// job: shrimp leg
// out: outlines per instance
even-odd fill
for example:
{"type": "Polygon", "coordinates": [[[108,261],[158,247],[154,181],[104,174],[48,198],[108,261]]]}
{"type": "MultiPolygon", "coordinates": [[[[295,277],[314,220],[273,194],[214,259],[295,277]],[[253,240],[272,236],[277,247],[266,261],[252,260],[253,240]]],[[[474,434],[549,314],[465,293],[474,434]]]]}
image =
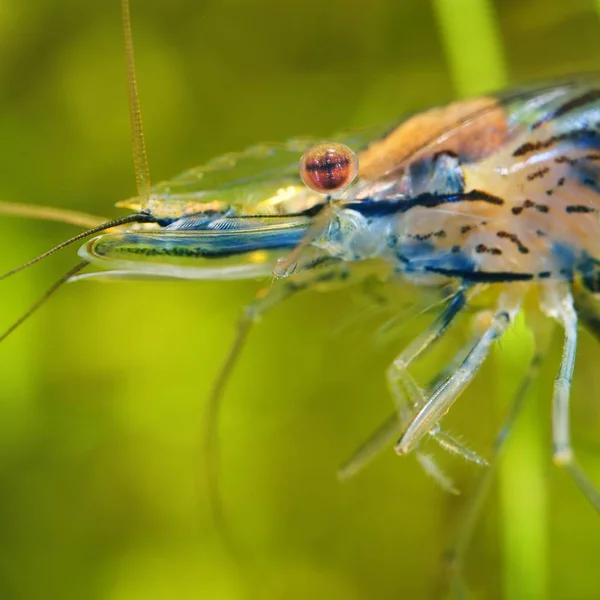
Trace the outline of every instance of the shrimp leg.
{"type": "MultiPolygon", "coordinates": [[[[408,371],[408,366],[439,340],[464,307],[466,302],[465,292],[461,289],[454,295],[446,308],[425,332],[411,343],[393,362],[387,373],[388,385],[395,401],[397,412],[385,421],[339,470],[338,474],[341,479],[347,479],[356,473],[384,447],[401,433],[414,411],[425,403],[425,394],[408,371]]],[[[430,433],[443,448],[480,464],[486,464],[481,458],[439,428],[435,428],[430,433]]],[[[431,456],[418,451],[416,457],[422,468],[446,490],[453,493],[458,493],[449,478],[440,470],[431,456]]],[[[431,387],[437,387],[438,380],[431,387]]],[[[455,370],[452,366],[448,371],[455,370]]]]}
{"type": "MultiPolygon", "coordinates": [[[[491,317],[490,324],[470,348],[456,371],[444,380],[422,404],[419,397],[418,408],[395,447],[397,453],[401,455],[407,454],[416,448],[423,437],[435,428],[453,403],[472,380],[487,357],[494,342],[501,337],[516,315],[520,304],[520,299],[504,296],[501,300],[499,309],[491,317]]],[[[483,312],[479,316],[486,316],[483,312]]]]}
{"type": "MultiPolygon", "coordinates": [[[[406,421],[402,421],[396,411],[387,418],[338,470],[338,475],[341,480],[346,480],[353,476],[359,471],[380,452],[387,447],[391,446],[406,426],[406,421]]],[[[485,465],[486,461],[438,427],[429,433],[432,437],[441,447],[470,461],[480,465],[485,465]]],[[[435,389],[439,383],[459,366],[453,362],[448,368],[429,385],[427,389],[435,389]]],[[[425,392],[420,393],[425,397],[425,392]]]]}
{"type": "Polygon", "coordinates": [[[577,462],[571,443],[569,414],[570,406],[570,391],[575,362],[577,345],[577,331],[578,319],[573,303],[573,298],[571,292],[565,289],[560,293],[555,288],[546,299],[545,308],[547,314],[555,319],[563,326],[565,334],[562,357],[558,375],[555,382],[553,396],[553,459],[555,464],[566,471],[572,478],[596,511],[600,513],[600,493],[577,462]]]}

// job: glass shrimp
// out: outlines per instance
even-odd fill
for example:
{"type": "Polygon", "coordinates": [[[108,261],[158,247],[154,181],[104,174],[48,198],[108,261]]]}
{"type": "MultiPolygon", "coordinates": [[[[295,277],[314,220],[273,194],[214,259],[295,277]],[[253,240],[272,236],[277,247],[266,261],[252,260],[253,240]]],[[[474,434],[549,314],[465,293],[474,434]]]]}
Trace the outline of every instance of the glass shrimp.
{"type": "MultiPolygon", "coordinates": [[[[396,452],[402,455],[417,451],[423,438],[429,434],[445,448],[481,464],[484,460],[439,429],[442,418],[476,374],[492,347],[516,318],[526,300],[536,297],[543,312],[565,329],[565,349],[553,399],[554,460],[570,473],[599,513],[600,496],[578,466],[570,443],[568,402],[577,340],[577,305],[600,290],[599,182],[598,119],[600,112],[600,82],[592,75],[489,97],[460,102],[413,116],[377,139],[370,132],[340,140],[357,150],[358,174],[353,183],[325,195],[307,187],[299,180],[297,161],[300,153],[312,147],[310,141],[257,147],[239,155],[230,155],[152,187],[151,192],[119,204],[137,211],[133,215],[97,227],[68,241],[128,223],[142,223],[138,228],[99,235],[79,250],[86,266],[90,263],[106,269],[88,274],[69,274],[70,281],[86,278],[158,277],[192,279],[268,278],[274,270],[280,275],[278,260],[293,252],[295,274],[246,310],[250,321],[290,294],[319,284],[352,280],[364,262],[367,271],[386,265],[390,283],[404,278],[423,286],[453,286],[454,292],[446,308],[429,329],[395,359],[387,375],[398,413],[396,452]],[[422,389],[410,375],[408,366],[436,343],[476,296],[486,292],[486,308],[473,317],[477,333],[452,362],[456,368],[429,390],[422,389]]],[[[445,487],[452,487],[430,459],[421,463],[445,487]]],[[[594,305],[586,301],[585,323],[595,332],[594,305]]],[[[360,465],[351,463],[345,471],[354,471],[360,465]]]]}
{"type": "MultiPolygon", "coordinates": [[[[443,418],[473,379],[493,347],[524,309],[536,306],[564,329],[563,355],[553,392],[553,461],[568,472],[598,513],[600,494],[578,464],[572,448],[569,421],[569,401],[580,322],[600,339],[600,222],[600,76],[588,75],[459,102],[422,112],[397,124],[334,138],[335,152],[320,163],[313,156],[314,141],[295,140],[286,144],[257,146],[242,153],[227,155],[151,187],[135,79],[128,1],[123,0],[134,152],[138,195],[118,205],[133,210],[132,215],[102,223],[83,214],[79,219],[93,227],[2,276],[10,276],[70,244],[95,235],[78,251],[82,260],[0,337],[4,339],[64,283],[87,279],[155,278],[209,280],[276,278],[284,280],[265,288],[244,311],[234,346],[216,382],[210,401],[208,450],[213,453],[218,402],[251,325],[275,305],[300,291],[348,284],[375,274],[392,285],[402,281],[450,290],[444,308],[427,329],[396,357],[386,373],[396,412],[341,470],[342,477],[350,476],[393,439],[397,455],[415,454],[424,469],[450,492],[456,488],[431,457],[420,450],[424,439],[430,437],[443,448],[481,466],[487,461],[442,429],[443,418]],[[460,318],[472,320],[473,337],[428,386],[421,386],[409,372],[412,364],[427,353],[460,318]],[[309,176],[320,170],[326,179],[309,176]],[[82,273],[91,264],[99,270],[82,273]]],[[[40,212],[36,216],[69,221],[69,214],[40,212]]],[[[6,204],[0,210],[15,213],[19,210],[6,204]]]]}

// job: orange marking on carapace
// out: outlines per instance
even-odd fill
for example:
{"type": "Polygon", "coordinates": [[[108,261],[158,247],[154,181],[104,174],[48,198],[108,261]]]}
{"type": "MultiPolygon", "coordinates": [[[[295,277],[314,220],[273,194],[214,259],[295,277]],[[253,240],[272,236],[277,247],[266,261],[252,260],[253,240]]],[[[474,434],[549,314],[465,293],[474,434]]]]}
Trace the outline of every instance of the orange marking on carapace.
{"type": "Polygon", "coordinates": [[[359,155],[359,177],[371,180],[405,166],[407,159],[413,161],[414,153],[430,142],[433,142],[450,131],[447,138],[432,145],[429,152],[426,148],[423,156],[450,150],[468,162],[476,161],[487,156],[499,148],[507,139],[508,131],[504,109],[496,99],[486,97],[452,103],[445,107],[432,109],[409,118],[384,138],[373,143],[359,155]],[[465,123],[455,129],[451,128],[478,114],[472,123],[465,123]]]}

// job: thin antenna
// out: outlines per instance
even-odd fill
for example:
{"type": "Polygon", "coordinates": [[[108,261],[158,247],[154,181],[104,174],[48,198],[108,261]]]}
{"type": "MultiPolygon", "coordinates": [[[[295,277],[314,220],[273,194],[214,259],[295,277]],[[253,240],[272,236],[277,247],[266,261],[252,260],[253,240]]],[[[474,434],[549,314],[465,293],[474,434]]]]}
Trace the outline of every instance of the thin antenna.
{"type": "Polygon", "coordinates": [[[0,214],[11,216],[20,217],[58,222],[85,228],[92,228],[105,223],[108,219],[106,218],[78,211],[53,207],[28,204],[23,204],[6,201],[0,201],[0,214]]]}
{"type": "Polygon", "coordinates": [[[149,199],[151,188],[149,171],[138,91],[136,76],[130,13],[130,5],[129,0],[122,0],[121,3],[127,70],[131,127],[132,148],[135,172],[137,193],[143,207],[149,199]]]}
{"type": "Polygon", "coordinates": [[[61,276],[40,298],[7,329],[0,335],[0,344],[31,316],[64,284],[72,277],[84,268],[89,265],[89,261],[83,261],[61,276]]]}
{"type": "Polygon", "coordinates": [[[76,235],[64,241],[43,253],[23,264],[1,275],[0,280],[5,279],[48,257],[69,245],[80,240],[100,232],[129,223],[155,222],[155,219],[149,215],[138,213],[110,221],[76,235]]]}

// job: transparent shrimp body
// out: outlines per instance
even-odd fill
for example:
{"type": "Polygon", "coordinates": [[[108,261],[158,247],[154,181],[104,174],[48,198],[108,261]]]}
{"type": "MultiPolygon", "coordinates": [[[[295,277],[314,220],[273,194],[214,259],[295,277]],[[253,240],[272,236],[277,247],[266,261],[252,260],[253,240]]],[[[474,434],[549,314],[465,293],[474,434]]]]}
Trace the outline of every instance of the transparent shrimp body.
{"type": "MultiPolygon", "coordinates": [[[[434,140],[406,156],[406,145],[401,138],[402,127],[410,131],[410,121],[366,151],[366,160],[372,154],[384,152],[388,158],[398,149],[400,161],[387,164],[383,173],[372,179],[371,172],[355,185],[352,197],[342,204],[339,220],[361,230],[349,237],[368,237],[364,231],[371,231],[371,244],[366,243],[364,253],[374,252],[392,263],[397,270],[415,277],[438,275],[460,278],[464,282],[569,281],[579,272],[589,283],[595,269],[595,258],[600,255],[600,233],[597,213],[600,206],[600,140],[597,128],[600,118],[600,98],[591,81],[581,81],[505,97],[489,107],[468,115],[434,140]]],[[[361,252],[353,253],[353,242],[347,242],[349,225],[332,235],[346,261],[361,252]]],[[[426,113],[412,119],[426,119],[426,113]]]]}
{"type": "MultiPolygon", "coordinates": [[[[600,494],[575,460],[570,438],[569,403],[580,322],[600,340],[600,85],[600,75],[585,76],[460,102],[419,113],[397,123],[333,137],[332,143],[301,139],[282,144],[259,145],[237,154],[228,154],[151,187],[137,93],[128,0],[121,0],[128,70],[134,160],[138,195],[117,205],[134,213],[111,221],[60,209],[0,203],[0,211],[91,227],[0,277],[6,278],[76,241],[101,233],[79,249],[82,261],[59,279],[52,287],[0,336],[2,342],[66,282],[87,279],[151,278],[214,280],[263,279],[268,283],[242,312],[231,347],[209,397],[204,442],[208,494],[216,523],[224,529],[218,489],[217,415],[224,390],[253,323],[273,307],[298,292],[374,279],[390,287],[408,279],[421,292],[425,287],[439,294],[427,310],[440,309],[429,326],[395,357],[386,374],[395,411],[339,470],[341,478],[351,477],[381,450],[393,444],[398,455],[412,453],[426,472],[450,493],[458,490],[426,450],[426,440],[475,464],[486,465],[486,460],[443,429],[445,416],[525,305],[539,307],[546,322],[557,321],[564,330],[563,354],[553,393],[553,454],[556,465],[566,469],[599,514],[600,494]],[[428,383],[416,382],[410,370],[459,321],[468,321],[468,340],[428,383]],[[98,270],[83,273],[91,263],[98,270]]],[[[497,456],[528,386],[524,383],[491,452],[497,456]]],[[[541,362],[538,349],[531,366],[529,381],[541,362]]]]}
{"type": "Polygon", "coordinates": [[[391,282],[405,277],[421,285],[442,285],[453,290],[444,310],[423,334],[398,355],[388,371],[388,383],[396,404],[396,413],[342,469],[342,476],[350,475],[395,437],[398,454],[415,451],[423,467],[448,490],[454,487],[429,456],[419,451],[424,436],[432,436],[442,447],[482,465],[483,459],[443,431],[439,422],[477,373],[494,343],[513,322],[528,295],[536,294],[543,312],[565,328],[564,356],[554,395],[554,443],[556,463],[567,468],[600,513],[600,497],[574,461],[569,437],[568,398],[574,364],[578,316],[600,338],[594,293],[600,291],[600,224],[600,80],[590,76],[457,103],[420,113],[395,125],[338,138],[358,153],[358,176],[349,187],[320,194],[302,184],[297,168],[298,158],[313,142],[296,141],[280,146],[260,146],[241,154],[227,156],[154,187],[147,202],[134,199],[121,204],[148,215],[152,223],[140,225],[130,231],[104,234],[88,242],[80,252],[82,258],[108,270],[79,277],[120,277],[139,276],[205,279],[251,278],[294,273],[278,290],[258,299],[244,314],[248,323],[294,291],[334,280],[347,282],[355,264],[386,264],[391,282]],[[428,387],[417,384],[408,370],[444,333],[483,288],[494,290],[482,311],[473,316],[475,335],[428,387]],[[277,270],[277,264],[293,252],[293,268],[277,270]]]}
{"type": "MultiPolygon", "coordinates": [[[[297,245],[309,229],[316,215],[327,201],[327,194],[310,189],[300,179],[298,164],[300,156],[316,144],[316,140],[293,140],[287,143],[256,146],[241,153],[222,156],[203,166],[185,172],[173,179],[154,186],[149,200],[144,202],[136,198],[119,203],[119,206],[148,213],[155,222],[130,231],[102,235],[88,242],[81,250],[80,255],[102,267],[117,270],[81,276],[121,277],[126,275],[200,279],[219,279],[269,277],[277,260],[297,245]]],[[[351,135],[339,136],[338,140],[358,151],[386,128],[376,127],[351,135]]]]}
{"type": "Polygon", "coordinates": [[[441,429],[442,418],[477,373],[493,345],[509,327],[528,298],[536,298],[543,313],[563,326],[565,333],[564,354],[552,401],[555,461],[568,470],[599,513],[600,496],[574,461],[569,432],[569,392],[574,363],[579,319],[600,339],[600,312],[595,295],[600,289],[600,171],[600,77],[587,76],[461,102],[419,113],[393,126],[378,127],[334,138],[358,155],[357,173],[335,163],[322,171],[313,140],[295,140],[286,144],[257,146],[239,154],[230,154],[150,188],[133,67],[128,4],[124,2],[138,196],[118,204],[135,214],[91,228],[1,277],[9,276],[71,243],[101,231],[105,233],[87,242],[80,251],[83,261],[60,280],[0,338],[4,339],[65,282],[86,278],[271,279],[273,274],[286,280],[264,290],[245,311],[238,330],[238,338],[218,380],[210,404],[214,408],[251,322],[296,291],[348,283],[368,275],[395,284],[404,278],[423,286],[444,286],[445,307],[427,330],[396,357],[386,374],[397,412],[342,469],[342,476],[352,474],[394,438],[399,455],[414,451],[425,470],[450,491],[454,486],[419,445],[429,435],[444,448],[482,465],[485,461],[441,429]],[[411,364],[425,354],[458,318],[472,318],[474,336],[428,386],[419,385],[408,372],[411,364]],[[91,263],[101,269],[95,272],[80,273],[91,263]],[[309,164],[297,165],[301,156],[315,159],[309,164]]]}
{"type": "Polygon", "coordinates": [[[503,97],[467,101],[414,116],[379,138],[377,129],[340,138],[358,153],[360,169],[356,183],[329,198],[302,185],[297,170],[298,156],[314,143],[296,140],[285,145],[259,146],[238,155],[228,155],[154,187],[146,204],[133,199],[120,205],[148,212],[157,222],[134,232],[103,235],[87,244],[81,255],[101,265],[126,271],[176,277],[207,278],[252,277],[270,274],[275,259],[297,245],[327,201],[334,205],[329,224],[312,244],[332,256],[348,261],[379,257],[412,277],[438,275],[475,282],[490,282],[569,279],[575,270],[585,271],[600,252],[598,229],[598,132],[593,128],[600,115],[600,100],[593,95],[594,78],[517,92],[503,97]]]}

